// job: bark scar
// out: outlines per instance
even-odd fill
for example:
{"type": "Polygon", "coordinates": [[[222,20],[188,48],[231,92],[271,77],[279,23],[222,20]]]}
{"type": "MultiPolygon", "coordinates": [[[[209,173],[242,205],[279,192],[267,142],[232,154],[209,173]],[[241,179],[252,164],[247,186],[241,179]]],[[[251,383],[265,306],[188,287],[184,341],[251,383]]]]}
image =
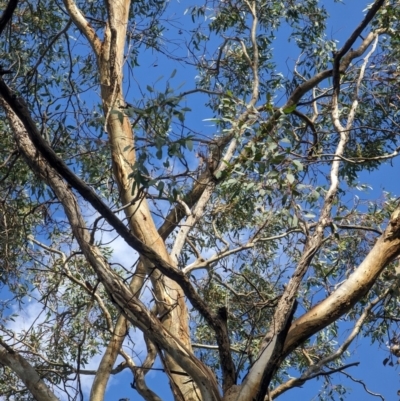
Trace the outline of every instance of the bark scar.
{"type": "Polygon", "coordinates": [[[390,240],[394,238],[400,238],[400,208],[394,211],[391,216],[388,227],[387,228],[386,236],[385,240],[390,240]]]}

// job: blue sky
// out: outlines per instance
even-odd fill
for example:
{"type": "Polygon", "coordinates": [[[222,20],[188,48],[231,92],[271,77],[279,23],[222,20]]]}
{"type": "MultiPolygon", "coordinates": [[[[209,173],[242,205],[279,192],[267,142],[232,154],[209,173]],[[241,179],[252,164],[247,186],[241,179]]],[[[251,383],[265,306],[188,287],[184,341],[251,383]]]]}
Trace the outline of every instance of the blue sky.
{"type": "MultiPolygon", "coordinates": [[[[386,400],[394,400],[398,389],[400,389],[399,372],[397,367],[383,366],[383,360],[389,355],[387,349],[379,348],[377,344],[371,344],[369,339],[359,337],[350,348],[351,356],[347,362],[360,362],[360,366],[350,368],[346,371],[356,379],[364,381],[370,391],[382,394],[386,400]]],[[[139,66],[133,72],[136,80],[143,89],[147,84],[152,85],[157,81],[156,87],[163,88],[173,69],[177,68],[178,72],[170,84],[175,87],[184,82],[183,90],[192,89],[195,85],[195,78],[196,72],[189,66],[175,63],[160,55],[148,51],[139,57],[139,66]],[[165,79],[157,80],[164,74],[165,79]]],[[[341,3],[330,0],[325,0],[320,2],[325,5],[330,13],[331,17],[328,24],[327,33],[328,38],[338,40],[338,48],[360,22],[363,16],[363,11],[372,1],[348,0],[341,3]]],[[[364,172],[359,177],[360,183],[366,183],[371,186],[372,190],[362,194],[364,198],[378,199],[384,191],[399,193],[398,182],[395,178],[399,170],[399,163],[395,162],[393,167],[388,163],[373,173],[364,172]]],[[[298,50],[286,40],[286,30],[282,27],[282,35],[275,42],[275,56],[282,73],[288,71],[287,64],[292,65],[298,54],[298,50]]],[[[116,385],[111,385],[107,394],[106,401],[112,401],[127,397],[132,401],[141,399],[129,385],[131,375],[127,373],[113,381],[116,385]]],[[[322,386],[322,379],[314,379],[300,388],[290,390],[278,399],[284,401],[317,399],[317,395],[322,386]]],[[[200,94],[189,98],[188,103],[195,112],[188,116],[190,124],[198,124],[206,133],[208,129],[203,120],[210,117],[209,112],[204,106],[205,97],[200,94]]],[[[334,384],[340,383],[348,389],[347,400],[366,400],[380,399],[367,393],[361,384],[354,382],[337,373],[333,378],[334,384]]],[[[147,383],[166,401],[172,400],[163,374],[153,372],[147,375],[147,383]]],[[[172,0],[167,15],[174,16],[185,28],[190,22],[189,15],[183,16],[183,10],[190,4],[196,3],[183,1],[177,3],[172,0]]],[[[297,372],[292,372],[295,377],[297,372]]]]}
{"type": "MultiPolygon", "coordinates": [[[[399,372],[395,367],[383,366],[382,362],[388,355],[387,350],[378,348],[376,344],[371,345],[369,339],[358,338],[352,345],[350,349],[351,355],[347,362],[360,362],[360,366],[351,368],[346,371],[355,378],[363,380],[371,391],[382,394],[386,400],[396,400],[396,390],[400,389],[399,372]]],[[[183,83],[182,91],[193,89],[195,85],[196,71],[190,66],[174,62],[166,57],[148,50],[139,56],[139,66],[133,70],[133,79],[126,100],[130,100],[129,96],[137,98],[135,91],[139,85],[145,93],[147,84],[162,91],[173,70],[177,68],[177,74],[170,81],[171,87],[177,87],[183,83]]],[[[328,38],[339,40],[338,48],[348,36],[360,22],[363,16],[362,12],[372,0],[346,0],[343,4],[329,0],[320,1],[327,7],[331,15],[331,19],[328,25],[327,34],[328,38]]],[[[361,183],[367,183],[374,188],[363,196],[378,199],[384,190],[399,194],[399,187],[396,177],[399,171],[399,163],[395,163],[393,168],[389,163],[373,173],[362,173],[359,178],[361,183]]],[[[131,386],[132,375],[127,371],[112,378],[106,396],[105,401],[117,401],[122,398],[128,398],[132,401],[142,399],[131,386]]],[[[188,124],[196,127],[205,133],[213,132],[212,124],[203,121],[211,116],[209,110],[204,107],[206,97],[201,94],[191,95],[187,102],[193,111],[188,116],[188,124]]],[[[184,16],[184,10],[190,5],[197,3],[193,0],[189,1],[183,0],[179,2],[172,0],[165,15],[175,20],[175,29],[171,26],[166,35],[180,41],[179,28],[190,29],[191,19],[189,14],[184,16]]],[[[292,65],[294,60],[298,57],[298,50],[286,40],[287,32],[282,28],[282,35],[275,42],[275,57],[281,72],[284,74],[289,70],[287,65],[292,65]]],[[[283,401],[302,400],[315,400],[323,381],[314,379],[300,388],[291,390],[278,399],[283,401]]],[[[167,380],[164,374],[156,372],[150,372],[147,376],[147,384],[165,401],[172,401],[167,380]]],[[[371,400],[377,398],[367,394],[362,386],[345,378],[337,373],[334,377],[334,383],[340,383],[351,390],[346,399],[351,400],[371,400]]],[[[184,51],[183,45],[179,48],[178,44],[170,45],[178,54],[184,51]]],[[[82,376],[82,380],[87,384],[87,391],[90,385],[87,377],[82,376]]],[[[136,337],[137,333],[132,332],[132,336],[136,337]]],[[[121,244],[121,254],[124,252],[121,244]]],[[[292,372],[295,377],[297,372],[292,372]]]]}

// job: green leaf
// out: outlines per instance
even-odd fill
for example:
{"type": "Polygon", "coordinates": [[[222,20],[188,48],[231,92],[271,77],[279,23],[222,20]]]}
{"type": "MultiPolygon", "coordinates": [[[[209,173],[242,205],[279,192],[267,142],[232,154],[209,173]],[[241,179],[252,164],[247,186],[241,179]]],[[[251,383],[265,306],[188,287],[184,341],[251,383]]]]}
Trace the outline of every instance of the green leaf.
{"type": "Polygon", "coordinates": [[[192,151],[193,149],[193,141],[191,139],[187,139],[186,142],[186,146],[189,151],[192,151]]]}
{"type": "Polygon", "coordinates": [[[293,175],[289,173],[286,175],[286,177],[287,179],[290,184],[294,184],[292,183],[296,180],[295,179],[294,175],[293,175]]]}
{"type": "Polygon", "coordinates": [[[157,185],[157,188],[159,192],[159,198],[161,198],[163,194],[164,187],[165,185],[163,181],[159,181],[157,185]]]}
{"type": "Polygon", "coordinates": [[[283,109],[284,114],[290,114],[296,109],[297,105],[296,104],[291,106],[290,106],[283,109]]]}
{"type": "Polygon", "coordinates": [[[303,171],[304,167],[302,163],[301,162],[297,160],[293,160],[293,163],[296,167],[298,171],[303,171]]]}

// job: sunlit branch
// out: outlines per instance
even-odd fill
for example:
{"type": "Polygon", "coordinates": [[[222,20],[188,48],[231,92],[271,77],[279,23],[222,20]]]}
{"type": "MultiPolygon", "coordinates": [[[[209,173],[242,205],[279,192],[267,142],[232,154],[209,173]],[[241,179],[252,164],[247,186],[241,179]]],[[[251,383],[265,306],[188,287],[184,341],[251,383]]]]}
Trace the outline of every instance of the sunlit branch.
{"type": "MultiPolygon", "coordinates": [[[[250,107],[254,107],[259,97],[259,52],[257,40],[257,33],[258,21],[257,10],[256,6],[257,2],[245,0],[245,2],[249,8],[253,19],[251,27],[250,39],[251,39],[253,53],[253,57],[250,61],[250,66],[252,70],[253,75],[252,90],[252,98],[249,104],[250,107]]],[[[244,44],[241,42],[244,54],[247,54],[244,44]]]]}
{"type": "Polygon", "coordinates": [[[96,57],[100,57],[101,47],[101,42],[92,26],[91,26],[73,0],[63,0],[65,6],[70,16],[74,23],[77,27],[85,36],[88,40],[96,57]]]}
{"type": "MultiPolygon", "coordinates": [[[[194,343],[192,344],[193,348],[207,349],[210,350],[218,350],[218,346],[217,345],[201,344],[197,343],[194,343]]],[[[237,353],[244,353],[245,351],[231,345],[230,350],[237,353]]]]}
{"type": "Polygon", "coordinates": [[[343,127],[340,121],[340,116],[338,100],[339,93],[338,91],[334,92],[332,99],[332,112],[331,110],[332,121],[337,133],[339,134],[340,139],[335,152],[335,157],[332,163],[330,177],[331,181],[331,185],[325,198],[325,202],[321,216],[324,215],[324,219],[329,216],[333,199],[337,192],[339,185],[339,177],[340,157],[344,154],[347,143],[349,139],[349,132],[353,125],[355,115],[358,105],[358,94],[361,83],[364,76],[366,66],[370,57],[376,49],[377,41],[377,37],[376,37],[371,49],[367,54],[360,70],[355,90],[354,91],[352,105],[348,114],[346,127],[343,127]]]}
{"type": "MultiPolygon", "coordinates": [[[[397,287],[398,281],[388,288],[372,301],[367,304],[351,332],[338,349],[333,353],[323,358],[315,364],[313,364],[298,378],[291,379],[271,391],[272,398],[275,398],[292,388],[303,385],[307,381],[319,376],[322,374],[332,374],[332,371],[326,372],[322,370],[327,364],[341,357],[359,333],[365,321],[370,315],[372,309],[391,292],[394,287],[397,287]]],[[[341,370],[345,368],[346,367],[342,367],[341,370]]]]}
{"type": "Polygon", "coordinates": [[[59,401],[59,400],[44,382],[32,365],[24,358],[21,355],[6,344],[0,338],[0,363],[8,367],[17,374],[26,387],[37,400],[46,401],[59,401]]]}
{"type": "MultiPolygon", "coordinates": [[[[398,156],[400,151],[400,147],[397,147],[392,153],[384,155],[372,157],[357,157],[351,158],[345,157],[342,155],[339,156],[334,154],[320,154],[320,157],[338,157],[342,160],[348,163],[355,164],[362,164],[368,161],[375,161],[392,159],[398,156]]],[[[324,160],[325,163],[329,160],[324,160]]]]}
{"type": "Polygon", "coordinates": [[[375,51],[378,43],[378,35],[373,42],[370,50],[365,57],[363,62],[361,66],[357,81],[352,98],[353,98],[352,104],[347,119],[346,130],[350,130],[352,128],[358,105],[358,101],[360,88],[365,74],[365,72],[369,59],[375,51]]]}
{"type": "Polygon", "coordinates": [[[204,214],[204,211],[212,194],[213,194],[215,187],[215,183],[211,182],[206,188],[200,197],[200,198],[187,218],[184,224],[183,223],[178,232],[171,252],[171,256],[176,263],[178,262],[178,258],[184,245],[186,238],[190,231],[204,214]]]}
{"type": "MultiPolygon", "coordinates": [[[[213,179],[204,189],[193,209],[190,215],[189,215],[177,234],[171,253],[171,255],[177,263],[181,251],[184,245],[186,239],[190,231],[196,224],[203,215],[206,207],[216,187],[216,183],[213,179]]],[[[228,167],[230,161],[234,154],[237,147],[237,142],[236,138],[233,138],[227,150],[214,174],[215,175],[222,174],[228,167]]]]}
{"type": "Polygon", "coordinates": [[[157,354],[154,344],[149,346],[149,341],[146,341],[147,347],[148,352],[142,366],[137,366],[134,362],[125,351],[121,347],[120,353],[124,358],[134,377],[134,383],[131,384],[146,401],[162,401],[155,392],[150,389],[147,385],[145,381],[145,374],[149,371],[153,369],[153,365],[157,354]]]}

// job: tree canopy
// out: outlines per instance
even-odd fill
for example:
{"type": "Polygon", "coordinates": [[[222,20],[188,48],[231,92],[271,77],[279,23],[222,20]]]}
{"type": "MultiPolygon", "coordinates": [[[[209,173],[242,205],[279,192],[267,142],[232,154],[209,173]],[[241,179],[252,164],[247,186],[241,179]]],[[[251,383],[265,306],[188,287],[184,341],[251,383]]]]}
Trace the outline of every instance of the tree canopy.
{"type": "Polygon", "coordinates": [[[311,380],[322,377],[328,387],[318,395],[321,400],[346,396],[345,388],[328,384],[348,368],[349,347],[360,334],[389,348],[381,357],[387,368],[400,356],[399,305],[400,206],[396,194],[385,192],[374,200],[362,178],[365,172],[389,171],[399,153],[400,57],[399,26],[400,6],[397,0],[379,0],[365,5],[347,38],[328,31],[330,2],[314,0],[207,0],[190,3],[160,0],[49,1],[1,0],[0,43],[2,59],[0,69],[0,288],[0,396],[5,400],[104,400],[110,377],[128,371],[132,374],[132,396],[149,401],[270,401],[311,380]],[[169,380],[170,395],[151,387],[145,377],[153,369],[160,369],[169,380]],[[15,321],[34,304],[36,313],[29,326],[22,329],[15,321]],[[82,376],[94,377],[89,396],[82,387],[82,376]],[[95,359],[99,362],[94,370],[86,367],[95,359]]]}

